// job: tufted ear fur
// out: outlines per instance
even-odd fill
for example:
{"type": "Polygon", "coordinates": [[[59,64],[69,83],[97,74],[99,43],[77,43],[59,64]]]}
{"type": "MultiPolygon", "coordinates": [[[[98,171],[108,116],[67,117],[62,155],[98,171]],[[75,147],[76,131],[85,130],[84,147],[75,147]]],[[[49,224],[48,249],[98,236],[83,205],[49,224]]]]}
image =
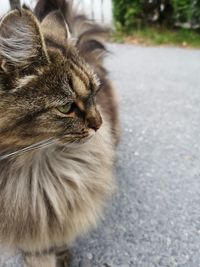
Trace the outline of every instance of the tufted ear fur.
{"type": "Polygon", "coordinates": [[[8,73],[16,69],[22,70],[31,66],[38,66],[39,64],[43,65],[48,63],[48,57],[42,34],[41,35],[40,27],[37,20],[34,16],[29,10],[23,8],[20,10],[15,10],[11,11],[1,19],[0,24],[0,72],[8,73]]]}
{"type": "Polygon", "coordinates": [[[66,43],[70,36],[70,34],[68,26],[62,13],[58,10],[50,12],[46,17],[45,17],[41,23],[41,30],[45,38],[46,41],[46,39],[48,40],[60,43],[63,43],[63,45],[66,45],[66,43]]]}

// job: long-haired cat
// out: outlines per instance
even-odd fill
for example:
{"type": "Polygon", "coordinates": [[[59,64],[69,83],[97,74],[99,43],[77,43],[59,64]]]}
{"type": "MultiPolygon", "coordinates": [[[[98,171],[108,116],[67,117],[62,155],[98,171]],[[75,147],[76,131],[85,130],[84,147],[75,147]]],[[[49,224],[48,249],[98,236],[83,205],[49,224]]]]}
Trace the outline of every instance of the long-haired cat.
{"type": "Polygon", "coordinates": [[[69,1],[58,0],[39,0],[33,13],[25,7],[11,11],[0,20],[0,170],[0,242],[6,247],[17,248],[24,252],[26,265],[30,267],[56,267],[56,250],[64,245],[68,245],[79,235],[87,231],[96,224],[102,213],[102,209],[115,186],[112,172],[115,146],[118,140],[119,128],[116,99],[113,88],[107,76],[107,72],[103,65],[103,60],[106,50],[102,40],[106,30],[74,12],[69,1]]]}

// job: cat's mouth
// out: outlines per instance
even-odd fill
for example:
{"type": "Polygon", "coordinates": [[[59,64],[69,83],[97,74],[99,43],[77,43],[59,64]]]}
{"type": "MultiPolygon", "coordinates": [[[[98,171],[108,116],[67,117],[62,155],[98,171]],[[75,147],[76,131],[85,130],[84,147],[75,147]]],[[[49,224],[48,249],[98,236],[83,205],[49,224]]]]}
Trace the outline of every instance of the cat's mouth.
{"type": "Polygon", "coordinates": [[[63,144],[67,145],[70,144],[68,145],[77,144],[83,144],[89,141],[95,136],[96,132],[94,129],[88,129],[88,131],[83,134],[74,134],[63,136],[64,137],[60,138],[60,142],[63,144]]]}
{"type": "Polygon", "coordinates": [[[82,138],[80,141],[81,145],[83,143],[85,143],[91,140],[95,135],[96,131],[92,129],[89,129],[88,134],[88,136],[82,138]]]}

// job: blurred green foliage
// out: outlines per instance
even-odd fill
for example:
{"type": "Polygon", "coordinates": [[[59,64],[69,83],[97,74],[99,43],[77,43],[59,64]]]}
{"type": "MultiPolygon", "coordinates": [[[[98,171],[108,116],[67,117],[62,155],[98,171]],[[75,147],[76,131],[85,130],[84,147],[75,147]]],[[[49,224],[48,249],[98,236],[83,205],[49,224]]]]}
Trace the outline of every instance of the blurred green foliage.
{"type": "Polygon", "coordinates": [[[176,26],[184,26],[190,28],[200,28],[200,0],[113,0],[114,16],[115,20],[117,29],[124,30],[127,32],[134,28],[140,28],[143,26],[152,25],[163,25],[172,27],[176,26]]]}
{"type": "Polygon", "coordinates": [[[193,1],[189,0],[174,0],[174,11],[175,15],[174,13],[175,20],[178,20],[180,22],[185,22],[190,20],[191,18],[192,13],[191,6],[191,2],[193,1]]]}
{"type": "Polygon", "coordinates": [[[122,28],[127,29],[127,30],[133,26],[136,26],[140,24],[141,19],[141,15],[142,5],[140,0],[113,0],[114,12],[114,16],[116,23],[117,28],[122,28]]]}
{"type": "Polygon", "coordinates": [[[180,22],[185,23],[187,22],[193,24],[191,25],[199,24],[200,22],[200,0],[173,0],[174,14],[174,20],[180,22]]]}

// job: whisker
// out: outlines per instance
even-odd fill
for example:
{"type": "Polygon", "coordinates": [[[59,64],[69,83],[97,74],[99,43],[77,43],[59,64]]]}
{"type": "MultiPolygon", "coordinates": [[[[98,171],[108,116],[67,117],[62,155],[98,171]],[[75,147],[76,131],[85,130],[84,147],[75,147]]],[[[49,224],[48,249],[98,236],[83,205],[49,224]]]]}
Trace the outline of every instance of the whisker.
{"type": "Polygon", "coordinates": [[[10,157],[17,156],[32,150],[35,149],[40,149],[48,146],[56,142],[59,139],[51,138],[43,141],[41,141],[39,142],[28,146],[26,147],[13,152],[7,153],[9,154],[5,154],[1,156],[0,155],[0,160],[2,160],[10,157]]]}

